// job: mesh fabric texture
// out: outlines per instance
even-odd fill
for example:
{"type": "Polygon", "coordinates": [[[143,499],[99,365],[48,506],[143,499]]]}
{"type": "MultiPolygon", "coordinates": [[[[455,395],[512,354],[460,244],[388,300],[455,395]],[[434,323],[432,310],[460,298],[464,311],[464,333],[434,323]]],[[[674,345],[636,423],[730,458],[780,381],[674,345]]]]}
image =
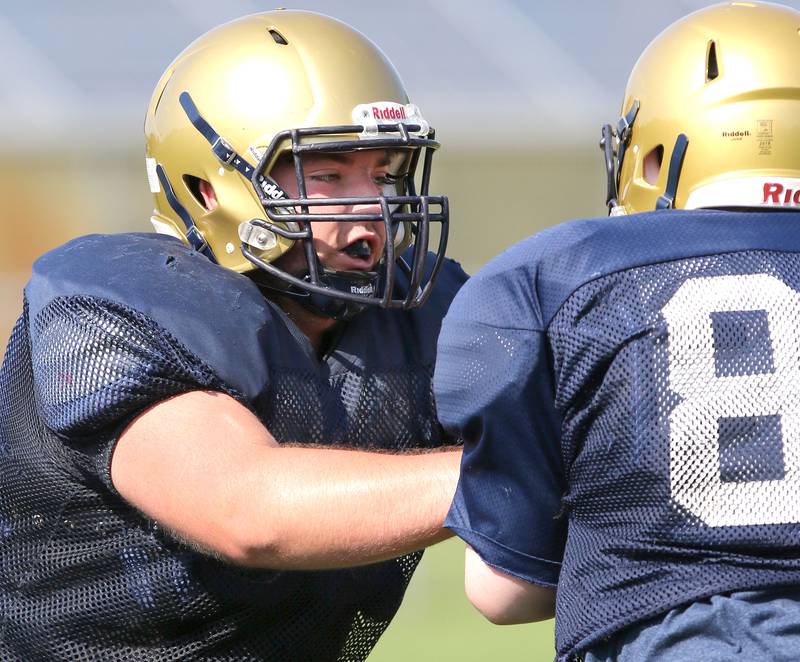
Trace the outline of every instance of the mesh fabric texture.
{"type": "MultiPolygon", "coordinates": [[[[32,320],[26,310],[14,329],[0,375],[0,659],[34,661],[59,659],[76,661],[185,660],[364,660],[397,609],[422,552],[360,568],[320,572],[284,572],[241,569],[193,551],[129,507],[115,492],[109,478],[110,455],[121,427],[146,405],[192,389],[215,389],[238,397],[236,390],[216,378],[209,366],[153,321],[122,305],[85,296],[54,299],[32,320]]],[[[442,442],[431,395],[431,365],[410,362],[406,372],[394,366],[339,365],[319,371],[272,369],[268,396],[251,405],[278,441],[354,444],[391,449],[442,442]]]]}
{"type": "Polygon", "coordinates": [[[569,532],[558,588],[557,633],[559,651],[599,639],[634,622],[650,618],[689,601],[729,591],[800,583],[800,528],[797,504],[797,413],[800,409],[800,337],[795,329],[800,306],[800,257],[793,253],[749,251],[685,259],[626,270],[587,283],[568,298],[548,328],[556,379],[556,406],[563,415],[561,447],[570,487],[564,503],[569,515],[569,532]]]}

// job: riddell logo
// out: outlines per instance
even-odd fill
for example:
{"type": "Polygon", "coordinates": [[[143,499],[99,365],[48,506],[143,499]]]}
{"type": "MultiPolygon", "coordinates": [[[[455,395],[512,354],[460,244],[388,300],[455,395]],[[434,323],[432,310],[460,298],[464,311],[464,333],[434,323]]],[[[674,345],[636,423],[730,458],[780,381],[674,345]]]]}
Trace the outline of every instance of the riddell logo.
{"type": "Polygon", "coordinates": [[[264,178],[261,183],[261,187],[264,194],[274,200],[284,199],[286,197],[285,193],[278,185],[267,178],[264,178]]]}
{"type": "Polygon", "coordinates": [[[406,118],[405,108],[401,106],[381,108],[373,105],[371,108],[374,119],[379,120],[402,120],[406,118]]]}
{"type": "Polygon", "coordinates": [[[736,130],[734,131],[722,131],[722,137],[734,137],[738,138],[751,136],[750,131],[745,130],[745,131],[736,130]]]}
{"type": "Polygon", "coordinates": [[[800,189],[794,190],[779,183],[770,183],[768,182],[763,184],[763,203],[768,203],[782,205],[794,204],[795,205],[800,205],[800,189]]]}

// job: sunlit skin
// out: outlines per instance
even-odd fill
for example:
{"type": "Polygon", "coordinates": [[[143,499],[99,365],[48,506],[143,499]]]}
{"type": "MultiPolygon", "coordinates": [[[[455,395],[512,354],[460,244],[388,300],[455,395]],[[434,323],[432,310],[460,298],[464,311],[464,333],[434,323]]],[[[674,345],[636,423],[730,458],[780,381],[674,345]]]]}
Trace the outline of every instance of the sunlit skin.
{"type": "MultiPolygon", "coordinates": [[[[303,157],[303,167],[308,198],[372,197],[395,194],[395,184],[405,160],[401,152],[382,150],[364,150],[355,152],[323,154],[310,154],[303,157]]],[[[337,270],[371,270],[379,261],[385,240],[385,227],[381,221],[348,223],[314,222],[312,226],[314,248],[320,260],[326,267],[337,270]],[[369,258],[356,258],[343,252],[344,248],[360,239],[367,240],[373,253],[369,258]]],[[[269,173],[291,198],[298,195],[294,166],[291,160],[282,160],[269,173]]],[[[309,213],[381,213],[379,204],[310,207],[309,213]]],[[[306,268],[300,244],[282,258],[280,266],[290,272],[306,268]]]]}
{"type": "MultiPolygon", "coordinates": [[[[397,179],[402,176],[405,163],[405,154],[396,150],[373,149],[342,153],[327,153],[309,154],[302,157],[307,197],[313,199],[359,197],[372,197],[395,194],[397,179]]],[[[333,270],[369,271],[375,268],[381,257],[385,243],[386,231],[382,221],[346,222],[312,222],[313,245],[321,264],[333,270]],[[370,249],[370,256],[358,257],[344,252],[345,248],[360,240],[366,241],[370,249]]],[[[277,301],[293,319],[319,353],[324,343],[324,335],[338,323],[330,318],[315,315],[289,297],[276,296],[277,301]]],[[[297,197],[298,189],[293,160],[283,158],[272,168],[270,175],[290,197],[297,197]]],[[[289,273],[302,275],[307,268],[302,244],[298,242],[274,264],[289,273]]],[[[324,206],[310,207],[309,213],[380,213],[380,205],[372,204],[324,206]]],[[[200,192],[208,209],[215,209],[218,203],[213,189],[207,181],[200,181],[200,192]]]]}

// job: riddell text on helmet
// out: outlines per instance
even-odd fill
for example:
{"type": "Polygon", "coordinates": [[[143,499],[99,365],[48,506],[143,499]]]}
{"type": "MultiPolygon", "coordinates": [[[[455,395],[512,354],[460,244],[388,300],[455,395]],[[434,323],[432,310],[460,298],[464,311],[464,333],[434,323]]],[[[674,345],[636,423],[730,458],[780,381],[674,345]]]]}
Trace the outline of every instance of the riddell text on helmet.
{"type": "Polygon", "coordinates": [[[265,195],[274,200],[286,199],[286,195],[282,188],[275,182],[269,178],[265,177],[260,181],[261,189],[265,195]]]}
{"type": "Polygon", "coordinates": [[[397,120],[406,119],[405,108],[401,106],[381,108],[373,105],[371,108],[374,119],[379,120],[397,120]]]}
{"type": "Polygon", "coordinates": [[[800,205],[800,189],[794,190],[783,185],[784,184],[765,182],[763,188],[763,198],[762,203],[784,204],[783,205],[789,204],[800,205]]]}

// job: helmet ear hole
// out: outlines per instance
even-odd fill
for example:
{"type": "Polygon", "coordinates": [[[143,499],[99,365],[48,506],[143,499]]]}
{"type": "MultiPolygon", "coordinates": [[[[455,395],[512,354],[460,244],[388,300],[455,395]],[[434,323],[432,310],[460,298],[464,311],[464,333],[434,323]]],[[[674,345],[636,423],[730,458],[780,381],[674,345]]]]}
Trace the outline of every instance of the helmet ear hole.
{"type": "Polygon", "coordinates": [[[647,153],[643,161],[643,179],[649,184],[654,186],[657,184],[663,160],[664,150],[663,145],[659,144],[647,153]]]}
{"type": "Polygon", "coordinates": [[[719,76],[719,71],[716,50],[716,46],[714,41],[710,41],[708,46],[706,62],[706,82],[709,82],[715,79],[719,76]]]}
{"type": "Polygon", "coordinates": [[[213,188],[209,182],[196,176],[188,175],[184,175],[183,180],[188,190],[197,203],[207,211],[213,211],[217,206],[217,201],[213,188]]]}

